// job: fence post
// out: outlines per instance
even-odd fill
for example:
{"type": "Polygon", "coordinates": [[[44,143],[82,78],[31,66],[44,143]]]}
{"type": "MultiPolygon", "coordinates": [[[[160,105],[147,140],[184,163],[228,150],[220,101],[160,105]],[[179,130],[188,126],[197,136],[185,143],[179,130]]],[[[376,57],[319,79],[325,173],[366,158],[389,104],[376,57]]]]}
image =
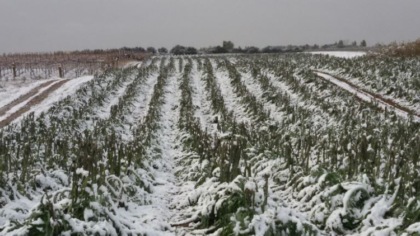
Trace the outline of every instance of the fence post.
{"type": "Polygon", "coordinates": [[[60,64],[58,68],[59,72],[59,77],[62,78],[64,77],[63,74],[62,66],[60,64]]]}
{"type": "Polygon", "coordinates": [[[16,78],[17,75],[16,70],[16,66],[14,62],[12,65],[13,74],[13,78],[16,78]]]}

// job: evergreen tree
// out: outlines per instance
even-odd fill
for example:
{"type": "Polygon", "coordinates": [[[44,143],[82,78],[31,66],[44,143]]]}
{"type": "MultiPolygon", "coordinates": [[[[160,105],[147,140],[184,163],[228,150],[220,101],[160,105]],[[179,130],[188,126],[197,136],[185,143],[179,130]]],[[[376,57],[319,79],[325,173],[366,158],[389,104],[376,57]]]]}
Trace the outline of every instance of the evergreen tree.
{"type": "Polygon", "coordinates": [[[234,48],[234,43],[230,41],[223,41],[223,47],[226,51],[231,52],[234,48]]]}
{"type": "Polygon", "coordinates": [[[148,47],[147,50],[148,54],[149,53],[155,54],[156,53],[156,49],[153,47],[148,47]]]}
{"type": "Polygon", "coordinates": [[[167,54],[168,52],[168,50],[164,47],[162,47],[158,49],[159,54],[167,54]]]}

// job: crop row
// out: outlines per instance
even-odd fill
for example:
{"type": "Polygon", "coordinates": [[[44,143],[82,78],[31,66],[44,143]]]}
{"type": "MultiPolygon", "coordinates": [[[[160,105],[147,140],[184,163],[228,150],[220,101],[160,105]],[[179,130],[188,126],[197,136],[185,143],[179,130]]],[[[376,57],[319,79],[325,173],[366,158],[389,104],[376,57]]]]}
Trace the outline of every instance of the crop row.
{"type": "Polygon", "coordinates": [[[110,70],[87,84],[75,94],[53,106],[48,112],[37,117],[30,115],[17,125],[11,125],[0,131],[0,175],[0,205],[8,210],[16,202],[26,200],[35,204],[35,208],[13,208],[13,213],[0,211],[0,219],[15,218],[4,225],[1,232],[16,232],[23,229],[29,232],[56,234],[66,232],[93,234],[103,232],[116,235],[143,234],[151,227],[154,233],[171,229],[181,234],[190,231],[197,234],[214,233],[223,235],[340,234],[380,231],[408,232],[409,228],[417,222],[418,208],[416,198],[420,189],[418,174],[420,146],[419,123],[399,117],[391,111],[384,112],[375,105],[358,100],[351,94],[315,76],[311,70],[318,58],[310,55],[254,56],[154,58],[150,64],[139,69],[110,70]],[[139,211],[153,209],[149,214],[161,221],[171,221],[172,225],[147,222],[131,224],[132,219],[139,219],[139,211]],[[174,188],[178,194],[170,201],[173,207],[155,205],[163,201],[174,188]]]}
{"type": "MultiPolygon", "coordinates": [[[[247,114],[251,117],[271,117],[262,107],[267,107],[268,103],[275,103],[280,114],[287,114],[276,123],[276,116],[268,123],[261,120],[250,125],[227,121],[224,138],[212,141],[232,145],[240,143],[240,149],[248,151],[232,154],[231,158],[221,159],[231,168],[239,168],[227,179],[221,177],[231,171],[223,168],[216,154],[208,166],[214,166],[210,170],[204,171],[222,182],[235,182],[240,177],[242,184],[242,191],[236,192],[245,198],[240,200],[231,198],[240,196],[223,197],[223,193],[216,191],[212,199],[220,199],[206,217],[217,215],[221,221],[224,213],[229,215],[230,220],[233,212],[217,212],[217,204],[228,204],[227,208],[233,211],[239,208],[228,208],[232,201],[240,201],[246,203],[246,182],[253,176],[262,176],[262,184],[267,177],[267,188],[288,190],[289,196],[285,196],[283,191],[276,191],[279,195],[293,202],[304,197],[308,203],[302,205],[306,212],[318,203],[310,200],[309,196],[318,196],[318,200],[323,202],[322,218],[306,218],[311,220],[306,226],[308,231],[313,223],[321,229],[342,233],[360,229],[360,219],[372,217],[367,213],[356,212],[372,195],[379,199],[387,199],[388,191],[395,194],[399,200],[391,203],[396,207],[390,214],[394,217],[400,217],[399,213],[407,210],[418,190],[412,183],[416,182],[418,159],[418,124],[397,117],[391,114],[385,114],[374,105],[355,100],[352,95],[316,78],[311,72],[286,60],[282,63],[266,61],[266,66],[258,60],[246,58],[245,63],[239,58],[238,66],[229,66],[230,62],[217,58],[218,64],[217,68],[230,71],[229,76],[235,98],[240,98],[247,107],[247,114]],[[256,99],[247,89],[235,67],[239,69],[243,67],[250,68],[249,72],[256,83],[260,83],[265,98],[256,99]],[[357,194],[363,194],[363,201],[356,203],[353,210],[346,209],[347,201],[352,201],[357,194]],[[278,163],[268,176],[263,175],[269,162],[278,163]],[[340,199],[340,195],[343,200],[327,207],[327,200],[340,199]],[[321,195],[340,187],[340,191],[329,192],[329,198],[319,199],[321,195]],[[280,94],[291,92],[295,95],[294,100],[280,94]],[[275,80],[280,80],[285,86],[275,87],[275,80]],[[349,185],[347,181],[359,181],[360,185],[349,185]],[[335,219],[339,212],[345,221],[335,219]],[[342,223],[350,220],[354,225],[342,223]],[[316,117],[332,117],[327,120],[316,117]],[[396,177],[400,182],[395,182],[396,177]]],[[[215,100],[220,94],[209,88],[209,100],[215,100]]],[[[249,217],[259,212],[252,210],[246,213],[237,211],[236,215],[245,214],[249,217]]],[[[196,199],[197,204],[205,204],[203,198],[208,200],[209,196],[196,199]]],[[[403,225],[408,226],[410,221],[405,217],[403,225]]],[[[217,190],[227,190],[225,185],[217,190]]],[[[309,216],[320,212],[308,212],[309,216]]],[[[246,225],[242,219],[238,225],[246,225]]],[[[241,205],[249,210],[251,206],[241,205]]],[[[225,103],[217,107],[227,107],[225,103]]],[[[226,122],[222,115],[221,123],[226,122]]],[[[231,100],[223,96],[224,101],[231,100]]],[[[262,192],[260,196],[268,196],[262,192]]],[[[259,204],[265,205],[266,200],[259,204]]],[[[208,189],[209,185],[203,184],[208,189]]]]}

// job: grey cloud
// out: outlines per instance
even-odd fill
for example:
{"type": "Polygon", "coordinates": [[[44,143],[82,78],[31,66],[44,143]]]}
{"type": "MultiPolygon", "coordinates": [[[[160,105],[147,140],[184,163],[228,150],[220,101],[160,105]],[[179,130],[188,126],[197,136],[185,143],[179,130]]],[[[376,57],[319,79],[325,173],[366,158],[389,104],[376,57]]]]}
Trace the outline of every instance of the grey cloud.
{"type": "Polygon", "coordinates": [[[417,25],[420,21],[420,1],[416,0],[397,1],[393,0],[270,0],[151,0],[40,0],[14,0],[12,1],[0,1],[0,52],[44,51],[104,48],[112,48],[126,46],[162,46],[171,47],[176,44],[192,45],[198,47],[220,44],[222,40],[232,40],[236,45],[245,46],[253,45],[260,46],[271,45],[329,43],[340,39],[360,41],[365,38],[369,43],[413,40],[420,37],[420,29],[417,25]]]}

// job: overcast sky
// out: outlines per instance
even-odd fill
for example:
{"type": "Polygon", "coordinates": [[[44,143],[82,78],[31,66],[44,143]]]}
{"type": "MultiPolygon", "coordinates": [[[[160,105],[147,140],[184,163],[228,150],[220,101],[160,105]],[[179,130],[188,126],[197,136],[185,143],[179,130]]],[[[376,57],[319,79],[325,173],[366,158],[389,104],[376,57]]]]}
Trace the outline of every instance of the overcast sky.
{"type": "Polygon", "coordinates": [[[218,45],[224,40],[230,40],[239,46],[256,46],[298,44],[322,44],[340,40],[359,41],[366,38],[368,44],[415,40],[420,37],[420,0],[147,0],[0,0],[0,52],[16,52],[64,50],[129,47],[138,46],[171,47],[177,44],[199,47],[218,45]]]}

